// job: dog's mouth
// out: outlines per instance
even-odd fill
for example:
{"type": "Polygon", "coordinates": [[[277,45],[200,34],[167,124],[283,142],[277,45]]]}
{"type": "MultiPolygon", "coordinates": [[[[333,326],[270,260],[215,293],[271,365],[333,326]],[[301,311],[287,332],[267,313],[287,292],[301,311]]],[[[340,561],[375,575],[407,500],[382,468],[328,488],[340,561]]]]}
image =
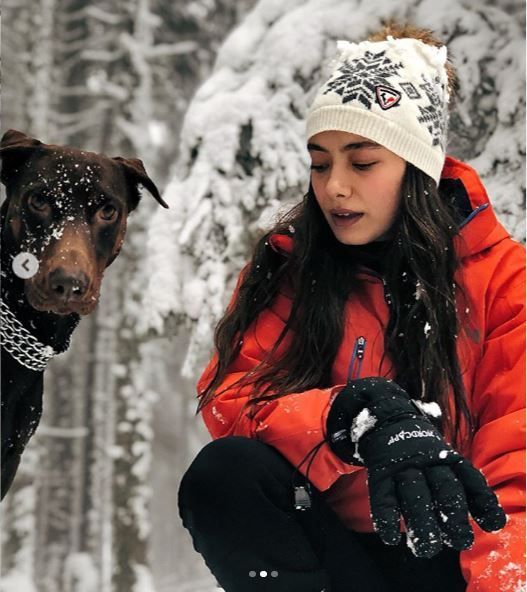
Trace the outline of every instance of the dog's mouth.
{"type": "Polygon", "coordinates": [[[30,284],[26,284],[26,298],[31,307],[40,312],[48,312],[62,316],[66,316],[75,313],[84,316],[92,313],[98,304],[99,296],[99,292],[90,291],[81,300],[71,299],[61,299],[54,295],[46,295],[30,284]]]}

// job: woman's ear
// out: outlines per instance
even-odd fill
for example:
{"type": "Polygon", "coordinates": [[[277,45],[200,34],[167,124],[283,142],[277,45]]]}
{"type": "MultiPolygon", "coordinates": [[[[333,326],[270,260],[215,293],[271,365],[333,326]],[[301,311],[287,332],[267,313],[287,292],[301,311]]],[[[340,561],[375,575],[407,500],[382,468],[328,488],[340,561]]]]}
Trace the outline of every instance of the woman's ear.
{"type": "MultiPolygon", "coordinates": [[[[143,163],[140,159],[132,158],[114,157],[113,160],[120,164],[128,181],[136,188],[139,184],[146,188],[161,206],[169,208],[168,204],[163,200],[156,186],[145,171],[143,163]]],[[[129,210],[132,211],[137,206],[139,199],[134,199],[129,210]]]]}
{"type": "Polygon", "coordinates": [[[1,182],[8,186],[18,172],[20,168],[39,147],[43,146],[43,143],[36,139],[29,136],[22,132],[10,128],[3,136],[0,141],[0,155],[2,162],[2,167],[0,177],[1,182]]]}

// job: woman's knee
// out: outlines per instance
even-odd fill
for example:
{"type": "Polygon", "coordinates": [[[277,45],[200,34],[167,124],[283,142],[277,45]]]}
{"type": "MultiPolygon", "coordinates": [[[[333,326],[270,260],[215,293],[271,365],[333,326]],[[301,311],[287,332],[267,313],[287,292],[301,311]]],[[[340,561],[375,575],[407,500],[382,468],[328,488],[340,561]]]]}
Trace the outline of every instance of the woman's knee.
{"type": "Polygon", "coordinates": [[[197,455],[183,476],[179,490],[179,504],[192,501],[193,505],[212,497],[217,500],[220,495],[232,497],[238,495],[243,495],[244,490],[269,478],[272,474],[274,480],[278,478],[284,480],[290,476],[292,467],[278,452],[268,445],[254,439],[238,436],[230,436],[214,440],[205,445],[197,455]]]}

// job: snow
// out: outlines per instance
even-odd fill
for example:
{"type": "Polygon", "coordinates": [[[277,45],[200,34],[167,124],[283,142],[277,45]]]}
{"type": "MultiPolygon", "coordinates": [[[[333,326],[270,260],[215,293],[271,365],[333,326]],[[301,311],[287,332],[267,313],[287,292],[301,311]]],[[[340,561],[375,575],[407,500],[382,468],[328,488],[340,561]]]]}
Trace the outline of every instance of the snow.
{"type": "Polygon", "coordinates": [[[1,587],[2,592],[37,592],[37,589],[28,575],[17,571],[12,571],[2,576],[1,587]]]}
{"type": "MultiPolygon", "coordinates": [[[[144,301],[128,305],[137,307],[137,328],[123,330],[122,337],[135,338],[134,332],[169,336],[176,326],[191,328],[191,339],[182,371],[194,378],[210,355],[213,328],[224,310],[241,266],[245,263],[255,238],[272,223],[278,213],[298,201],[306,189],[309,173],[303,133],[305,112],[320,82],[326,77],[337,39],[361,40],[385,18],[394,17],[431,27],[445,38],[452,38],[449,49],[460,75],[461,91],[456,120],[450,132],[450,153],[474,166],[480,174],[499,217],[515,238],[521,239],[524,232],[524,80],[524,45],[522,27],[505,9],[485,3],[483,7],[464,6],[455,0],[405,0],[395,3],[384,0],[261,0],[242,24],[231,33],[220,48],[214,70],[196,94],[184,119],[179,159],[164,194],[171,210],[153,209],[145,248],[147,252],[145,284],[139,287],[144,301]]],[[[121,120],[119,126],[135,150],[155,153],[169,133],[155,118],[146,85],[148,74],[145,63],[163,54],[197,51],[195,41],[153,46],[147,56],[142,40],[124,37],[121,48],[135,61],[140,78],[136,95],[130,97],[128,88],[117,84],[95,65],[87,85],[96,93],[104,91],[109,99],[120,101],[128,97],[138,113],[153,112],[148,126],[121,120]]],[[[135,381],[133,387],[120,393],[129,405],[128,417],[117,424],[118,433],[143,437],[129,450],[135,457],[130,469],[142,482],[147,481],[150,469],[151,409],[156,397],[135,381]]],[[[1,578],[4,592],[34,592],[31,579],[36,527],[32,508],[35,504],[33,488],[21,492],[13,531],[25,541],[12,570],[1,578]]],[[[147,537],[150,527],[150,489],[139,487],[131,493],[129,514],[137,518],[141,537],[147,537]]],[[[78,573],[80,590],[90,590],[90,556],[71,554],[67,573],[78,573]]],[[[154,586],[148,568],[136,564],[137,585],[134,592],[151,592],[154,586]]],[[[509,562],[503,572],[509,592],[523,590],[514,561],[509,562]]],[[[39,117],[35,134],[45,136],[48,109],[45,93],[38,92],[39,117]]],[[[93,6],[86,11],[101,22],[118,24],[118,17],[93,6]]],[[[123,446],[107,447],[97,440],[102,456],[123,456],[123,446]]],[[[103,47],[85,53],[86,59],[112,57],[103,47]]],[[[123,364],[113,367],[114,377],[123,379],[128,367],[123,364]]],[[[194,3],[194,9],[208,15],[207,3],[194,3]]],[[[66,179],[58,188],[66,194],[71,190],[66,179]]],[[[181,590],[198,591],[196,586],[182,584],[181,590]]],[[[212,592],[213,588],[204,582],[198,590],[212,592]]],[[[106,553],[105,570],[109,571],[110,554],[106,553]]],[[[111,530],[107,530],[106,545],[111,545],[111,530]]],[[[421,287],[416,285],[416,300],[422,296],[421,287]]],[[[503,549],[513,546],[504,537],[503,549]]],[[[218,422],[226,419],[215,409],[218,422]]],[[[366,428],[366,423],[356,426],[359,432],[366,428]]],[[[46,89],[46,80],[35,88],[46,89]]],[[[53,227],[58,236],[64,228],[53,227]]],[[[294,414],[296,407],[284,411],[294,414]]]]}
{"type": "Polygon", "coordinates": [[[152,120],[149,125],[148,131],[149,133],[152,145],[158,148],[164,145],[168,141],[168,137],[169,131],[164,123],[160,121],[152,120]]]}
{"type": "Polygon", "coordinates": [[[213,403],[212,409],[212,413],[216,420],[222,424],[225,425],[228,423],[224,416],[219,412],[214,404],[213,403]]]}
{"type": "Polygon", "coordinates": [[[138,564],[134,564],[134,569],[136,577],[136,581],[132,592],[156,592],[151,572],[146,566],[138,564]]]}
{"type": "MultiPolygon", "coordinates": [[[[262,0],[220,47],[212,76],[199,88],[186,113],[181,135],[181,157],[164,196],[172,210],[154,213],[148,243],[152,274],[144,296],[149,308],[141,330],[152,329],[162,334],[169,316],[181,316],[191,323],[191,338],[182,373],[194,378],[210,356],[213,328],[224,310],[238,272],[246,261],[255,236],[267,227],[280,208],[300,199],[308,184],[308,162],[304,136],[304,115],[317,89],[330,70],[336,39],[359,41],[380,24],[379,15],[413,20],[451,39],[449,49],[461,82],[459,117],[468,134],[474,132],[476,122],[489,132],[464,144],[454,125],[450,131],[451,143],[459,148],[454,155],[474,166],[481,175],[500,218],[517,238],[523,236],[523,99],[522,79],[516,75],[524,63],[521,26],[500,7],[485,6],[485,14],[451,0],[438,4],[434,1],[389,3],[384,0],[363,3],[358,1],[262,0]],[[492,14],[492,28],[487,15],[492,14]]],[[[416,299],[420,299],[420,286],[416,286],[416,299]]]]}
{"type": "Polygon", "coordinates": [[[407,530],[407,535],[406,540],[408,548],[409,548],[414,556],[416,556],[416,552],[415,543],[418,542],[419,538],[415,536],[415,534],[413,530],[409,528],[407,530]]]}
{"type": "Polygon", "coordinates": [[[360,412],[353,420],[350,432],[352,442],[358,442],[363,435],[368,431],[371,430],[376,423],[377,419],[371,412],[368,408],[363,408],[360,412]]]}
{"type": "Polygon", "coordinates": [[[494,545],[494,550],[489,553],[486,568],[479,574],[474,583],[476,587],[487,588],[492,588],[495,582],[496,572],[500,583],[500,589],[504,592],[525,592],[525,562],[519,564],[511,559],[510,554],[511,550],[517,548],[525,549],[525,541],[520,532],[509,531],[506,527],[493,535],[498,540],[494,545]],[[499,563],[504,565],[497,571],[494,563],[499,563]]]}
{"type": "Polygon", "coordinates": [[[21,460],[17,477],[26,480],[27,485],[20,487],[13,486],[2,502],[1,511],[1,520],[2,526],[1,533],[3,566],[7,573],[2,572],[2,592],[33,592],[32,584],[35,565],[34,560],[37,535],[36,530],[37,526],[36,511],[37,497],[36,488],[32,478],[37,472],[42,458],[37,443],[34,438],[29,444],[21,460]],[[9,559],[9,564],[5,561],[6,550],[10,550],[9,559]],[[5,591],[3,590],[4,578],[7,583],[5,591]]]}
{"type": "Polygon", "coordinates": [[[412,399],[413,403],[425,414],[435,418],[441,417],[442,414],[440,406],[435,402],[426,402],[419,400],[412,399]]]}
{"type": "Polygon", "coordinates": [[[75,592],[98,592],[99,578],[98,570],[91,556],[86,553],[72,553],[66,558],[64,566],[63,582],[64,590],[75,592]]]}

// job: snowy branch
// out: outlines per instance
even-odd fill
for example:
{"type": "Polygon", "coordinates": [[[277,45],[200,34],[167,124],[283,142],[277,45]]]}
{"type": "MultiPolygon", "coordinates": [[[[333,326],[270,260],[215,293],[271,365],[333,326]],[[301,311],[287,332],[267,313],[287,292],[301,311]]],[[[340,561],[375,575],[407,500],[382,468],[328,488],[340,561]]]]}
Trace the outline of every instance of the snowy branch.
{"type": "Polygon", "coordinates": [[[183,41],[178,43],[168,44],[158,44],[150,48],[147,53],[149,59],[156,59],[169,56],[186,54],[194,52],[199,49],[199,43],[192,41],[183,41]]]}
{"type": "Polygon", "coordinates": [[[196,376],[210,354],[213,329],[231,293],[233,282],[249,254],[248,247],[270,222],[280,205],[300,200],[307,187],[308,171],[303,119],[308,105],[322,80],[335,49],[335,39],[362,40],[381,25],[380,19],[408,20],[438,32],[446,40],[458,72],[461,85],[457,118],[451,128],[449,152],[476,167],[490,192],[497,213],[516,238],[522,238],[523,210],[524,110],[522,80],[516,73],[524,69],[523,35],[518,22],[504,10],[496,6],[466,7],[454,0],[408,0],[397,3],[376,0],[366,3],[356,0],[286,0],[279,2],[261,0],[238,28],[233,31],[220,48],[212,76],[202,85],[187,110],[181,135],[181,154],[176,174],[164,197],[172,207],[168,212],[156,212],[152,218],[149,245],[153,278],[162,277],[179,292],[170,299],[158,289],[158,281],[149,285],[144,293],[146,315],[138,323],[140,332],[159,326],[159,319],[183,314],[194,324],[184,370],[186,376],[196,376]],[[178,265],[163,261],[162,254],[170,245],[178,265]],[[195,302],[202,303],[197,318],[195,302]]]}
{"type": "Polygon", "coordinates": [[[87,61],[112,62],[117,60],[122,57],[123,53],[122,49],[114,50],[115,51],[105,50],[86,49],[81,52],[80,57],[87,61]]]}

